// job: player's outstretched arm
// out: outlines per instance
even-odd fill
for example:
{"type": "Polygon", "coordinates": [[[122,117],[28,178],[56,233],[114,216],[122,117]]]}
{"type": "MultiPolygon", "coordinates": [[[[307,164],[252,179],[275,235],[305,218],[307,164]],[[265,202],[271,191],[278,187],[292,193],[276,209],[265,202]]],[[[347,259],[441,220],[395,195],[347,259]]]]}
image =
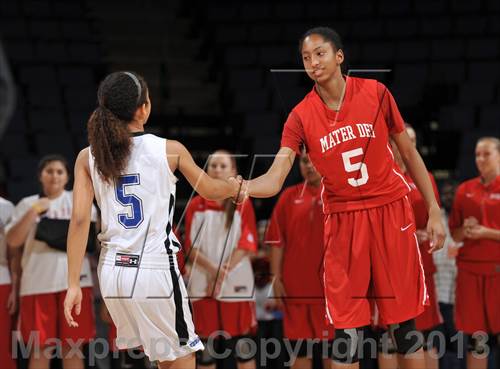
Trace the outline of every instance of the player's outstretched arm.
{"type": "Polygon", "coordinates": [[[75,309],[76,316],[80,314],[81,306],[81,302],[80,275],[87,244],[91,217],[92,204],[94,196],[94,192],[88,164],[89,154],[89,149],[87,148],[80,152],[77,158],[74,171],[75,181],[73,191],[73,209],[69,229],[67,243],[68,273],[68,289],[64,304],[64,309],[66,320],[70,326],[78,326],[72,316],[72,310],[75,309]]]}
{"type": "Polygon", "coordinates": [[[445,232],[440,209],[435,197],[434,190],[425,165],[420,155],[412,143],[406,131],[391,135],[396,144],[403,160],[411,176],[425,200],[429,215],[429,219],[427,229],[431,242],[431,252],[438,250],[443,246],[445,238],[445,232]]]}
{"type": "Polygon", "coordinates": [[[292,168],[296,153],[291,148],[285,147],[281,147],[268,171],[264,174],[247,182],[247,190],[249,196],[257,198],[265,198],[274,196],[280,191],[287,176],[292,168]]]}
{"type": "Polygon", "coordinates": [[[191,155],[184,145],[177,141],[173,140],[169,140],[167,146],[167,157],[169,165],[173,172],[178,168],[196,192],[203,197],[209,200],[222,200],[231,197],[236,198],[241,187],[238,181],[228,181],[212,178],[195,163],[191,155]]]}

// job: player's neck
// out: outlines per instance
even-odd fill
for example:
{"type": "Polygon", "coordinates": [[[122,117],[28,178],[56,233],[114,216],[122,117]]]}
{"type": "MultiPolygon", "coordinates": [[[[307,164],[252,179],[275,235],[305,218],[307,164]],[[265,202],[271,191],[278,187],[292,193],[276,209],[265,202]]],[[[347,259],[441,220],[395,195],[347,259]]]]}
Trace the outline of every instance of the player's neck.
{"type": "Polygon", "coordinates": [[[49,191],[45,193],[45,196],[50,200],[58,198],[64,191],[64,189],[56,192],[51,192],[49,191]]]}
{"type": "Polygon", "coordinates": [[[500,173],[498,172],[500,171],[492,171],[488,173],[481,174],[481,180],[484,185],[488,185],[492,183],[500,173]]]}
{"type": "Polygon", "coordinates": [[[314,182],[308,182],[308,185],[314,188],[319,188],[321,183],[321,181],[316,181],[314,182]]]}
{"type": "Polygon", "coordinates": [[[144,132],[144,124],[134,120],[129,123],[127,127],[130,133],[139,132],[144,132]]]}
{"type": "Polygon", "coordinates": [[[339,72],[332,78],[328,81],[321,85],[317,83],[318,92],[324,103],[331,109],[335,110],[339,110],[343,100],[345,92],[346,82],[339,69],[339,72]]]}

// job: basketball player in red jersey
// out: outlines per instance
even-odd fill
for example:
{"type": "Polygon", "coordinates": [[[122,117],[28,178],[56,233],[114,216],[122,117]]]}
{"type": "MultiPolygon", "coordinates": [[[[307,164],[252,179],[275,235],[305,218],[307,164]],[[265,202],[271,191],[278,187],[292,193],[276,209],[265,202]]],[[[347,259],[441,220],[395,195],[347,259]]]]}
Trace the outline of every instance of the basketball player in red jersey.
{"type": "Polygon", "coordinates": [[[421,259],[415,235],[415,222],[407,195],[410,189],[394,161],[389,144],[389,136],[395,141],[407,168],[424,198],[429,216],[427,228],[431,242],[431,252],[441,248],[445,235],[440,212],[425,165],[405,131],[404,123],[392,96],[384,85],[376,81],[342,75],[341,66],[344,59],[340,37],[330,28],[321,27],[308,30],[300,41],[300,49],[306,73],[315,83],[311,92],[292,110],[284,127],[280,149],[270,168],[264,175],[242,184],[250,197],[271,197],[279,192],[301,146],[305,146],[314,165],[322,176],[322,196],[325,219],[325,234],[324,279],[327,316],[336,329],[333,350],[334,367],[359,368],[357,349],[361,327],[371,324],[370,298],[375,298],[383,323],[389,326],[397,347],[399,366],[404,369],[424,367],[421,343],[413,332],[415,328],[414,318],[423,312],[428,299],[421,259]]]}
{"type": "MultiPolygon", "coordinates": [[[[266,241],[271,247],[271,272],[274,279],[273,283],[274,295],[278,304],[282,308],[283,314],[284,335],[294,347],[295,360],[290,368],[295,369],[312,369],[313,360],[308,356],[306,340],[321,340],[322,356],[327,358],[326,343],[333,339],[333,327],[327,324],[325,317],[326,313],[322,279],[323,259],[323,231],[324,218],[320,193],[321,189],[321,176],[315,169],[305,152],[300,155],[300,170],[304,182],[289,187],[283,191],[274,209],[266,235],[266,241]]],[[[323,364],[324,369],[330,368],[330,360],[326,359],[323,364]]]]}
{"type": "Polygon", "coordinates": [[[476,164],[479,172],[479,176],[462,183],[457,189],[449,220],[449,225],[452,236],[455,241],[464,243],[460,249],[457,258],[457,265],[458,269],[456,289],[455,320],[457,329],[469,335],[469,344],[467,358],[467,367],[475,369],[486,369],[489,348],[488,335],[500,335],[500,316],[499,312],[500,300],[500,215],[500,140],[495,137],[483,137],[476,143],[475,156],[476,164]]]}

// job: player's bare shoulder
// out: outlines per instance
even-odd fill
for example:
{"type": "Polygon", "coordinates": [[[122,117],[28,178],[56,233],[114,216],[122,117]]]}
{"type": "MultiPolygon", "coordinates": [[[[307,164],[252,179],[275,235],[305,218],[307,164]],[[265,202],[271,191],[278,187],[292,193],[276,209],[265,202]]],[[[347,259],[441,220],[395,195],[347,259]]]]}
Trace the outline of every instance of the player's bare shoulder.
{"type": "Polygon", "coordinates": [[[77,167],[82,167],[88,172],[90,172],[89,162],[90,148],[89,146],[80,151],[78,154],[75,164],[75,170],[76,168],[77,167]]]}
{"type": "Polygon", "coordinates": [[[187,151],[186,147],[181,143],[179,141],[167,139],[166,142],[166,153],[167,159],[170,169],[174,172],[179,166],[180,159],[184,156],[187,151]]]}

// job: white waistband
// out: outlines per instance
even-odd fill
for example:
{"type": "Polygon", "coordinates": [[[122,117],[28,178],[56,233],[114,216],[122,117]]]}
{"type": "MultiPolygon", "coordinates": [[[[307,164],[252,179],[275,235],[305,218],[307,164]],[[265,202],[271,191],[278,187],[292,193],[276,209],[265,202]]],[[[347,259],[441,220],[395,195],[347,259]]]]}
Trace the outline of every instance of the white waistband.
{"type": "Polygon", "coordinates": [[[126,255],[136,255],[140,256],[139,261],[139,267],[147,269],[170,269],[170,260],[172,260],[177,269],[177,258],[175,254],[143,254],[141,257],[140,254],[133,254],[121,252],[118,252],[114,250],[110,250],[102,249],[100,254],[99,263],[106,265],[115,265],[116,261],[117,254],[126,255]]]}

